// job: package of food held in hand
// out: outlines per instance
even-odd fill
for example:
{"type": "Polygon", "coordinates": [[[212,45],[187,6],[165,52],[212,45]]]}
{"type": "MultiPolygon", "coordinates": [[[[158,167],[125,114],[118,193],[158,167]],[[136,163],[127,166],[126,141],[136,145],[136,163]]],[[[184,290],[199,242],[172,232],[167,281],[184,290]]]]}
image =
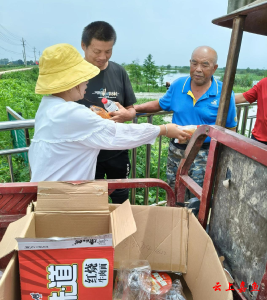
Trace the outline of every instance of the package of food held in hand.
{"type": "MultiPolygon", "coordinates": [[[[183,126],[177,125],[177,127],[181,130],[182,130],[187,133],[191,135],[192,137],[193,133],[197,130],[196,129],[200,127],[200,125],[189,125],[183,126]]],[[[186,144],[189,142],[187,141],[183,142],[179,142],[179,140],[177,139],[174,140],[175,143],[186,144]]]]}
{"type": "Polygon", "coordinates": [[[91,110],[100,116],[104,119],[110,119],[111,117],[108,112],[104,109],[100,107],[93,105],[90,108],[91,110]]]}

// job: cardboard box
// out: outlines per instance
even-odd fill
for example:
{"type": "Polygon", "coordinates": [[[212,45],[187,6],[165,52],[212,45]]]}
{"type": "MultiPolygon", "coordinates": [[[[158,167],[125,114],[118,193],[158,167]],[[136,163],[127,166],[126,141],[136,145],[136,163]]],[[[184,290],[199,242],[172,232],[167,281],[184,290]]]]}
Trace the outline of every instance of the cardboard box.
{"type": "MultiPolygon", "coordinates": [[[[129,201],[127,201],[112,212],[109,211],[108,200],[108,188],[106,182],[91,183],[87,183],[76,185],[69,183],[47,182],[41,182],[38,187],[37,205],[35,212],[30,212],[24,217],[10,224],[0,244],[0,257],[3,257],[14,250],[18,250],[16,238],[23,238],[32,239],[39,238],[62,237],[74,237],[112,234],[112,248],[114,248],[126,238],[136,231],[136,226],[133,217],[129,201]]],[[[14,257],[9,264],[0,282],[0,299],[11,300],[17,300],[21,299],[18,265],[14,257]]],[[[34,281],[34,274],[37,276],[34,266],[29,256],[23,250],[19,258],[25,257],[21,260],[20,269],[24,269],[30,265],[31,269],[29,273],[21,272],[22,282],[30,281],[34,281]]],[[[98,299],[112,299],[113,271],[113,258],[111,262],[111,257],[113,254],[113,249],[106,254],[102,248],[102,259],[108,259],[111,263],[109,266],[109,292],[102,295],[98,293],[98,299]]],[[[73,249],[68,249],[67,253],[63,250],[59,253],[54,251],[55,258],[52,253],[47,253],[59,262],[60,253],[64,259],[69,255],[67,263],[71,262],[71,257],[73,254],[73,263],[78,260],[77,251],[74,255],[73,249]]],[[[43,270],[38,276],[45,280],[48,275],[44,260],[41,264],[40,262],[34,261],[43,270]]],[[[80,251],[79,255],[85,259],[86,255],[88,259],[95,257],[86,253],[80,251]]],[[[40,258],[42,252],[34,250],[30,256],[36,255],[40,258]]],[[[28,291],[28,294],[33,293],[38,293],[38,284],[35,290],[28,291]]],[[[89,289],[100,289],[100,287],[86,287],[89,289]]],[[[80,286],[82,278],[78,278],[80,286]]],[[[24,242],[29,244],[29,239],[24,242]]],[[[46,295],[43,299],[48,299],[46,295]]]]}
{"type": "MultiPolygon", "coordinates": [[[[159,207],[153,206],[131,206],[133,215],[137,228],[136,233],[124,212],[120,214],[118,210],[124,205],[109,205],[110,215],[117,211],[116,218],[112,217],[115,230],[115,250],[114,267],[118,268],[121,260],[133,260],[137,259],[148,260],[153,270],[185,273],[183,277],[187,286],[185,287],[187,300],[233,300],[232,291],[225,291],[229,286],[221,264],[211,240],[192,213],[186,209],[182,208],[159,207]],[[215,291],[213,288],[218,281],[221,286],[221,291],[215,291]],[[132,230],[128,229],[124,232],[129,225],[132,230]],[[118,222],[125,224],[118,226],[118,222]],[[116,230],[123,231],[118,234],[116,230]]],[[[54,183],[40,183],[36,211],[31,213],[22,219],[10,225],[4,238],[0,245],[0,257],[4,256],[17,247],[14,237],[24,236],[39,237],[86,235],[91,235],[91,228],[85,228],[85,224],[94,224],[94,229],[100,234],[104,234],[103,220],[103,210],[96,208],[97,203],[101,208],[103,204],[99,203],[97,199],[101,199],[101,192],[92,192],[97,189],[92,185],[100,183],[85,184],[76,186],[65,183],[56,183],[57,189],[61,191],[64,187],[65,193],[54,193],[54,183]],[[75,205],[66,205],[66,197],[70,199],[74,197],[76,201],[75,205]],[[58,225],[57,229],[50,224],[54,220],[58,225]],[[70,221],[74,224],[75,230],[70,228],[70,221]],[[31,222],[35,222],[35,232],[32,227],[31,222]],[[87,190],[86,193],[80,193],[80,189],[87,190]],[[61,212],[57,212],[58,207],[63,208],[61,212]],[[87,215],[87,223],[82,219],[87,215]],[[44,230],[42,224],[47,226],[44,230]]],[[[7,268],[0,283],[0,300],[20,300],[18,266],[16,253],[7,268]]],[[[107,193],[105,199],[107,203],[107,193]]]]}
{"type": "Polygon", "coordinates": [[[44,299],[103,299],[112,298],[113,288],[113,272],[114,250],[112,243],[112,234],[99,236],[58,239],[37,239],[17,238],[18,246],[19,266],[21,289],[21,300],[44,299]]]}
{"type": "MultiPolygon", "coordinates": [[[[131,207],[137,228],[136,232],[116,247],[115,251],[114,268],[119,268],[119,261],[128,259],[135,260],[148,260],[151,266],[152,270],[183,273],[187,300],[232,300],[233,296],[231,291],[226,291],[229,287],[226,276],[211,239],[197,220],[193,213],[184,208],[159,207],[155,206],[140,206],[136,205],[131,207]],[[216,291],[212,288],[219,282],[221,291],[216,291]]],[[[117,208],[118,205],[110,204],[110,212],[117,208]]]]}

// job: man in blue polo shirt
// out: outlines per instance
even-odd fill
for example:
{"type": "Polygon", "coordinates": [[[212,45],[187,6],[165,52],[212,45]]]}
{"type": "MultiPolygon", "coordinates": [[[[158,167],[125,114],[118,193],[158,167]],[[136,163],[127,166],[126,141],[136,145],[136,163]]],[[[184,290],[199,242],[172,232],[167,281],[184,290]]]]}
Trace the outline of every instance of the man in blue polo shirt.
{"type": "MultiPolygon", "coordinates": [[[[168,91],[161,99],[134,106],[136,112],[144,112],[146,113],[157,112],[161,110],[169,111],[173,111],[173,116],[172,123],[183,126],[188,125],[215,125],[221,95],[222,83],[214,78],[213,75],[217,68],[217,54],[215,50],[207,46],[202,46],[195,49],[192,54],[190,62],[190,77],[180,77],[172,83],[168,91]]],[[[167,166],[167,183],[174,189],[176,173],[180,161],[184,156],[186,145],[175,143],[173,139],[170,141],[167,166]]],[[[189,171],[189,176],[202,187],[205,173],[207,159],[209,148],[210,138],[208,137],[204,142],[189,171]]],[[[227,118],[226,127],[234,131],[236,130],[237,123],[234,94],[232,94],[227,118]]],[[[187,191],[186,200],[194,196],[187,191]]]]}

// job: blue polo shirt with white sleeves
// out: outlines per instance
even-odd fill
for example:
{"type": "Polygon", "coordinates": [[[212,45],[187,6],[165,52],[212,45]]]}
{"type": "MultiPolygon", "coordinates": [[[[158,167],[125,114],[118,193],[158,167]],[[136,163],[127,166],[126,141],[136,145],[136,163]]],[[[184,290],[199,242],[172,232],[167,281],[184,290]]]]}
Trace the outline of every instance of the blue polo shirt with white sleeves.
{"type": "MultiPolygon", "coordinates": [[[[172,123],[183,126],[188,125],[215,125],[218,112],[222,86],[222,82],[217,80],[212,75],[212,82],[210,87],[206,93],[204,94],[196,101],[191,89],[191,77],[181,77],[174,81],[165,95],[159,100],[159,104],[163,111],[173,111],[173,116],[172,123]]],[[[234,93],[232,91],[226,124],[226,128],[235,128],[237,124],[235,101],[234,93]]],[[[207,137],[203,143],[210,143],[210,137],[207,137]]]]}

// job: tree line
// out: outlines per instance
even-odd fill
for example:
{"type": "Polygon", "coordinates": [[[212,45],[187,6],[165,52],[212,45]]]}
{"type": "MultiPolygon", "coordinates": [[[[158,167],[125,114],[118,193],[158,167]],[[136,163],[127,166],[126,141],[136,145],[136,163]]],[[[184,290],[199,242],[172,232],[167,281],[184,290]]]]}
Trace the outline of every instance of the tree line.
{"type": "Polygon", "coordinates": [[[128,74],[133,87],[134,91],[137,92],[165,91],[164,87],[166,83],[164,81],[164,75],[171,73],[177,73],[183,69],[184,73],[189,73],[189,67],[179,67],[177,66],[173,67],[169,64],[166,66],[156,66],[154,59],[153,61],[153,57],[150,53],[145,59],[142,65],[140,64],[138,60],[134,60],[129,64],[121,64],[126,70],[128,74]]]}

